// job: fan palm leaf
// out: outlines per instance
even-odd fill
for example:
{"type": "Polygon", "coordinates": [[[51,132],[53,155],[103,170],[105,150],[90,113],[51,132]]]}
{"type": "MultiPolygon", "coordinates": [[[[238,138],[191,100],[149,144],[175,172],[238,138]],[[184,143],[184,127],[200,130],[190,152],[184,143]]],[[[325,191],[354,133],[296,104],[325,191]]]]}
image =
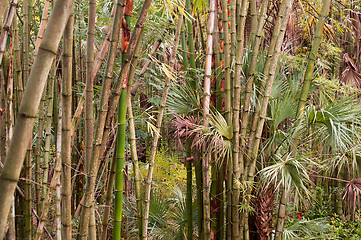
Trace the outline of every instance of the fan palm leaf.
{"type": "Polygon", "coordinates": [[[295,193],[295,201],[300,200],[311,199],[311,193],[309,190],[309,185],[313,185],[309,177],[308,169],[313,165],[318,165],[312,159],[304,155],[297,157],[292,157],[290,153],[282,157],[277,153],[274,157],[275,163],[261,170],[259,173],[261,177],[261,183],[265,184],[266,188],[274,185],[275,189],[286,189],[288,193],[291,189],[291,187],[294,187],[295,193]]]}

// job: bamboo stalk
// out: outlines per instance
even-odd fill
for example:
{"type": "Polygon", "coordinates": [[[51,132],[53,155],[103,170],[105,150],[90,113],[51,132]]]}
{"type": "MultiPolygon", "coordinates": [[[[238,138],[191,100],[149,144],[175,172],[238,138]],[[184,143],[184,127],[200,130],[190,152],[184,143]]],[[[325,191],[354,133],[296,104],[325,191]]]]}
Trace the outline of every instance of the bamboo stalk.
{"type": "Polygon", "coordinates": [[[299,117],[302,112],[303,112],[312,80],[313,71],[315,62],[320,44],[321,44],[322,36],[323,31],[326,19],[327,16],[330,10],[331,2],[331,0],[323,0],[323,4],[318,20],[315,32],[315,34],[312,46],[310,51],[306,69],[304,77],[304,81],[302,85],[302,88],[298,106],[296,114],[298,115],[295,117],[299,117]]]}
{"type": "MultiPolygon", "coordinates": [[[[115,155],[116,153],[116,160],[115,181],[114,192],[115,197],[114,206],[114,214],[113,237],[116,240],[120,240],[122,237],[121,230],[122,232],[122,207],[124,191],[124,173],[125,151],[125,143],[126,121],[127,99],[131,97],[127,87],[129,79],[129,75],[128,74],[128,78],[124,83],[119,100],[118,107],[118,124],[116,146],[115,155]]],[[[133,1],[127,1],[126,4],[124,14],[124,20],[122,24],[122,42],[122,63],[123,65],[126,58],[126,53],[129,43],[130,30],[127,25],[130,25],[130,18],[132,13],[133,7],[133,1]]],[[[134,51],[134,56],[136,56],[140,49],[141,39],[143,34],[143,30],[142,30],[134,51]]],[[[134,58],[132,61],[132,66],[136,66],[134,64],[134,58]]],[[[130,74],[131,70],[135,68],[131,66],[129,74],[130,74]]],[[[133,72],[133,76],[131,76],[133,81],[134,74],[134,70],[133,72]]]]}
{"type": "MultiPolygon", "coordinates": [[[[209,10],[208,27],[208,31],[206,47],[206,54],[205,71],[204,84],[203,119],[203,125],[208,128],[209,122],[210,103],[210,99],[211,93],[210,92],[212,72],[212,67],[213,41],[214,26],[215,20],[215,14],[216,0],[210,0],[209,10]]],[[[204,239],[210,239],[211,230],[210,225],[211,220],[210,217],[210,191],[209,187],[210,183],[209,174],[209,155],[205,151],[207,146],[204,146],[202,159],[203,179],[203,204],[204,220],[203,224],[204,232],[204,239]]]]}
{"type": "Polygon", "coordinates": [[[237,44],[236,48],[235,65],[235,76],[233,80],[233,101],[232,105],[233,109],[233,118],[232,122],[233,126],[233,151],[232,156],[233,168],[232,179],[229,181],[233,181],[232,186],[232,233],[233,239],[240,239],[241,235],[239,225],[240,212],[238,208],[239,202],[239,196],[240,192],[239,188],[235,182],[235,180],[238,180],[243,172],[243,162],[240,162],[239,152],[240,144],[239,138],[240,126],[239,115],[240,117],[241,94],[242,66],[245,30],[248,0],[243,0],[240,7],[239,12],[239,23],[237,26],[236,38],[237,44]]]}
{"type": "Polygon", "coordinates": [[[15,99],[16,97],[15,104],[16,102],[15,108],[15,112],[18,112],[19,106],[22,98],[23,88],[22,80],[21,61],[21,56],[19,40],[19,32],[17,22],[17,18],[13,18],[13,22],[14,30],[13,28],[14,39],[14,43],[13,41],[14,47],[14,69],[15,89],[15,99]]]}
{"type": "Polygon", "coordinates": [[[3,238],[6,221],[9,211],[13,195],[20,173],[21,168],[24,162],[26,152],[26,148],[31,138],[35,118],[47,76],[51,67],[52,61],[55,57],[59,42],[69,17],[73,1],[71,0],[64,0],[62,1],[57,1],[49,21],[48,27],[45,32],[44,37],[28,80],[28,89],[25,90],[22,102],[21,101],[19,112],[14,130],[14,134],[9,147],[9,153],[6,157],[4,167],[0,176],[0,239],[3,238]]]}
{"type": "MultiPolygon", "coordinates": [[[[264,26],[266,17],[266,12],[268,8],[268,0],[263,1],[258,22],[259,23],[257,29],[255,36],[255,40],[252,43],[252,54],[249,73],[249,76],[247,80],[245,94],[245,99],[242,113],[241,128],[240,142],[241,146],[245,146],[245,140],[247,132],[247,128],[249,119],[250,105],[254,78],[257,62],[260,45],[264,26]]],[[[240,156],[243,158],[243,155],[240,156]]]]}
{"type": "Polygon", "coordinates": [[[128,78],[127,97],[127,109],[128,113],[129,131],[129,140],[131,147],[131,156],[133,161],[135,189],[136,202],[137,206],[137,215],[139,234],[140,239],[142,235],[142,211],[143,213],[141,198],[141,189],[140,174],[138,157],[137,152],[135,129],[134,119],[131,105],[133,94],[132,86],[134,81],[135,69],[135,65],[136,67],[139,58],[139,54],[141,49],[141,39],[139,39],[135,50],[128,78]]]}
{"type": "MultiPolygon", "coordinates": [[[[62,234],[61,227],[62,229],[61,214],[62,216],[61,209],[61,192],[60,188],[61,188],[60,176],[56,179],[55,194],[55,212],[56,234],[56,239],[58,240],[62,240],[62,234]]],[[[56,115],[59,115],[58,122],[58,127],[56,135],[56,162],[55,164],[56,166],[58,161],[61,166],[62,159],[61,161],[61,156],[62,134],[62,114],[62,96],[60,97],[59,106],[60,104],[59,110],[56,115]]],[[[59,169],[54,169],[54,172],[59,171],[59,175],[61,174],[61,170],[63,169],[59,165],[59,169]]],[[[62,83],[60,83],[60,89],[62,89],[62,83]]]]}
{"type": "Polygon", "coordinates": [[[74,17],[72,13],[70,17],[64,32],[63,72],[62,87],[62,129],[61,148],[62,174],[61,182],[62,188],[61,199],[62,197],[62,235],[63,239],[68,240],[72,239],[71,207],[71,197],[72,193],[71,178],[71,137],[71,130],[72,86],[72,64],[73,52],[72,54],[73,46],[73,31],[74,17]]]}
{"type": "MultiPolygon", "coordinates": [[[[84,163],[87,175],[86,179],[87,179],[85,188],[88,190],[84,191],[87,193],[91,187],[93,189],[95,185],[90,183],[89,178],[95,178],[94,174],[90,173],[93,169],[92,158],[93,134],[94,130],[93,103],[93,80],[92,76],[94,64],[94,51],[95,31],[96,9],[96,0],[89,0],[88,15],[87,45],[86,62],[86,76],[85,99],[85,158],[84,163]]],[[[87,194],[85,204],[81,211],[79,230],[77,239],[87,239],[88,235],[93,238],[90,239],[95,239],[94,232],[94,228],[90,228],[89,223],[93,220],[94,216],[92,212],[94,211],[94,194],[87,194]]]]}
{"type": "Polygon", "coordinates": [[[54,83],[56,78],[55,73],[56,75],[56,65],[54,60],[53,64],[48,81],[47,88],[47,103],[48,101],[46,113],[45,132],[45,138],[44,157],[41,164],[42,168],[42,175],[43,173],[42,180],[42,202],[44,201],[43,198],[46,196],[48,180],[49,170],[49,162],[51,158],[50,154],[51,136],[51,127],[53,116],[54,96],[53,98],[54,90],[54,83]]]}
{"type": "MultiPolygon", "coordinates": [[[[193,28],[192,24],[191,19],[188,18],[186,21],[188,38],[189,57],[190,69],[191,76],[193,76],[194,78],[196,66],[195,58],[194,39],[193,28]]],[[[190,0],[186,0],[185,2],[186,10],[190,16],[192,16],[191,3],[191,1],[190,0]]],[[[197,84],[194,79],[191,86],[196,87],[197,85],[197,84]]]]}
{"type": "MultiPolygon", "coordinates": [[[[2,28],[2,30],[0,36],[0,64],[2,61],[2,59],[5,51],[6,43],[9,33],[10,28],[13,21],[14,16],[16,12],[16,9],[18,5],[19,0],[12,0],[6,17],[5,22],[2,28]]],[[[1,11],[3,11],[2,7],[4,7],[5,6],[1,6],[0,9],[0,19],[1,23],[0,25],[2,26],[2,17],[3,13],[1,11]]],[[[0,5],[2,4],[1,2],[0,5]]]]}
{"type": "Polygon", "coordinates": [[[44,4],[44,6],[41,19],[40,26],[38,32],[37,39],[35,45],[35,55],[37,54],[40,44],[42,40],[46,25],[47,25],[48,17],[48,12],[50,7],[51,1],[52,0],[46,0],[44,4]]]}
{"type": "MultiPolygon", "coordinates": [[[[86,187],[84,195],[84,201],[82,211],[82,215],[83,221],[87,221],[89,214],[89,206],[92,205],[93,198],[94,192],[95,180],[98,169],[98,160],[100,152],[101,147],[102,139],[105,134],[103,134],[106,116],[107,116],[108,99],[110,94],[110,87],[113,74],[113,71],[119,39],[119,34],[121,15],[123,11],[124,7],[124,0],[118,0],[115,12],[115,16],[113,21],[112,38],[111,44],[108,56],[108,61],[105,78],[103,82],[100,104],[100,111],[95,124],[95,133],[93,146],[89,161],[88,175],[86,187]]],[[[87,226],[88,225],[84,225],[81,232],[79,236],[81,238],[86,238],[87,226]]]]}
{"type": "Polygon", "coordinates": [[[45,126],[45,122],[46,110],[45,106],[46,98],[46,89],[44,89],[41,100],[39,110],[39,123],[38,130],[36,138],[36,143],[34,151],[35,159],[35,182],[40,184],[36,184],[35,189],[36,205],[37,211],[40,215],[41,211],[41,183],[41,163],[40,159],[43,159],[43,151],[41,151],[41,149],[43,138],[43,134],[45,126]]]}
{"type": "Polygon", "coordinates": [[[282,190],[282,191],[279,208],[278,213],[277,223],[276,228],[275,239],[278,240],[282,240],[282,236],[284,223],[286,216],[286,209],[287,201],[289,193],[289,190],[287,186],[284,186],[282,190]]]}
{"type": "MultiPolygon", "coordinates": [[[[106,191],[105,202],[104,204],[105,208],[103,213],[102,222],[102,227],[101,240],[106,240],[107,238],[107,228],[109,223],[109,219],[111,207],[112,197],[114,182],[115,170],[116,162],[115,160],[116,154],[113,154],[112,160],[111,163],[110,172],[108,175],[107,187],[106,191]]],[[[116,141],[113,141],[113,147],[111,148],[115,149],[114,146],[116,141]]]]}
{"type": "Polygon", "coordinates": [[[2,29],[3,25],[3,16],[7,6],[7,0],[0,0],[0,29],[2,29]]]}
{"type": "MultiPolygon", "coordinates": [[[[30,28],[31,0],[23,0],[23,14],[24,18],[23,31],[23,74],[24,82],[26,83],[28,79],[30,71],[29,64],[29,47],[30,37],[29,32],[30,28]]],[[[25,237],[28,239],[32,239],[32,229],[31,208],[31,200],[32,196],[31,189],[31,185],[30,181],[26,181],[25,184],[25,237]]],[[[31,164],[32,142],[33,141],[29,140],[28,145],[25,161],[25,179],[32,179],[31,170],[31,164]]]]}

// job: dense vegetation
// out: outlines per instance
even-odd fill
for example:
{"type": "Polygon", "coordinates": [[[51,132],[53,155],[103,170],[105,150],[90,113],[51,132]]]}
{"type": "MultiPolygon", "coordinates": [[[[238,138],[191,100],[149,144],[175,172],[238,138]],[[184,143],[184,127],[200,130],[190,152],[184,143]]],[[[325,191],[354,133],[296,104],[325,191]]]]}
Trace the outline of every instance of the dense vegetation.
{"type": "Polygon", "coordinates": [[[361,191],[361,112],[360,96],[361,80],[361,2],[357,0],[303,0],[299,1],[239,0],[150,0],[138,1],[128,0],[100,1],[0,0],[0,239],[222,239],[361,239],[360,199],[361,191]]]}

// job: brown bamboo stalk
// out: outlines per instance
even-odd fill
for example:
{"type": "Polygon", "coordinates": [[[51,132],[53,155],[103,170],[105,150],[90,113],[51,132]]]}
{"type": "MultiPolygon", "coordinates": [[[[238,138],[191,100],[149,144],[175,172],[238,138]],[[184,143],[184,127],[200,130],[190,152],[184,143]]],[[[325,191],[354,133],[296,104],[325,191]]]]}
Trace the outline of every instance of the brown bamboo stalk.
{"type": "MultiPolygon", "coordinates": [[[[16,9],[18,5],[19,0],[12,0],[6,17],[5,22],[0,35],[0,64],[2,61],[2,59],[5,51],[6,43],[11,25],[13,21],[14,16],[16,12],[16,9]]],[[[0,22],[1,20],[1,15],[2,17],[1,8],[3,7],[0,7],[0,22]]]]}
{"type": "Polygon", "coordinates": [[[244,40],[245,32],[245,26],[247,11],[248,0],[243,0],[241,3],[237,12],[237,16],[239,16],[239,23],[237,26],[236,38],[237,42],[236,50],[235,63],[235,76],[233,80],[233,101],[232,105],[233,109],[233,122],[232,120],[233,128],[233,147],[232,160],[233,168],[232,179],[229,181],[233,181],[232,186],[232,233],[233,239],[240,239],[241,235],[239,225],[240,212],[238,207],[239,203],[239,195],[240,191],[238,187],[234,180],[238,180],[243,172],[243,162],[240,162],[239,154],[239,150],[240,144],[239,145],[240,120],[239,122],[241,95],[241,84],[242,74],[241,76],[242,69],[243,51],[245,39],[244,40]]]}
{"type": "Polygon", "coordinates": [[[31,138],[34,123],[42,92],[44,88],[45,82],[51,67],[52,62],[56,55],[57,48],[64,29],[69,17],[73,2],[72,0],[64,0],[62,1],[57,1],[49,21],[48,27],[45,32],[43,40],[28,80],[28,89],[26,89],[20,107],[19,112],[14,130],[14,134],[9,147],[9,153],[6,157],[4,167],[0,176],[0,239],[3,238],[5,226],[13,196],[24,160],[27,146],[31,138]]]}
{"type": "Polygon", "coordinates": [[[51,203],[52,198],[53,200],[53,194],[61,173],[61,161],[62,160],[54,158],[56,159],[55,171],[50,183],[46,196],[43,203],[42,209],[42,213],[40,217],[40,221],[38,225],[34,239],[37,240],[41,240],[45,224],[48,220],[48,216],[49,210],[51,203]]]}
{"type": "Polygon", "coordinates": [[[0,29],[2,29],[3,25],[3,16],[7,6],[7,0],[0,0],[0,29]]]}
{"type": "Polygon", "coordinates": [[[251,163],[248,167],[248,171],[247,172],[248,176],[248,180],[253,181],[255,166],[256,159],[263,129],[263,126],[265,121],[268,103],[273,84],[274,79],[281,48],[283,41],[286,26],[288,21],[289,15],[290,10],[294,0],[286,0],[286,6],[284,12],[280,12],[279,17],[283,18],[282,19],[280,33],[277,38],[275,46],[275,50],[271,60],[270,67],[263,97],[261,102],[259,119],[258,122],[255,136],[254,143],[248,155],[251,156],[251,163]]]}
{"type": "MultiPolygon", "coordinates": [[[[252,41],[252,56],[250,65],[249,76],[247,80],[245,94],[245,100],[242,113],[241,127],[240,144],[241,146],[245,146],[245,140],[247,132],[247,126],[248,126],[250,106],[252,89],[253,87],[253,83],[257,62],[260,45],[262,37],[262,34],[266,17],[266,12],[268,8],[268,0],[263,1],[259,17],[257,30],[255,36],[254,41],[252,41]]],[[[243,159],[243,154],[241,156],[243,159]]]]}
{"type": "MultiPolygon", "coordinates": [[[[93,167],[91,163],[93,140],[94,125],[93,108],[93,80],[92,76],[94,63],[94,51],[95,31],[96,9],[96,0],[89,0],[88,15],[87,45],[86,62],[86,76],[85,99],[85,157],[84,159],[85,171],[87,174],[85,189],[94,188],[94,186],[90,185],[88,179],[90,177],[95,177],[90,174],[90,171],[93,167]]],[[[79,228],[78,239],[87,239],[89,234],[90,239],[95,239],[94,232],[94,228],[90,228],[90,224],[94,217],[93,213],[94,209],[93,200],[94,202],[93,195],[86,196],[86,204],[82,209],[79,224],[79,228]]]]}
{"type": "MultiPolygon", "coordinates": [[[[99,48],[100,49],[97,53],[95,59],[92,76],[93,81],[94,81],[97,74],[98,73],[108,51],[109,47],[110,45],[111,47],[111,33],[110,28],[105,28],[107,29],[106,36],[99,48]]],[[[73,113],[72,123],[71,136],[73,136],[72,141],[73,143],[74,133],[75,131],[80,119],[80,114],[81,116],[84,107],[85,99],[85,92],[86,94],[85,88],[81,96],[74,114],[73,113]]],[[[113,15],[115,14],[112,14],[111,13],[111,18],[113,15]]],[[[113,13],[113,12],[114,8],[113,7],[112,12],[113,13]]]]}
{"type": "MultiPolygon", "coordinates": [[[[225,115],[228,125],[231,125],[232,121],[231,102],[232,97],[231,88],[231,66],[230,43],[228,23],[229,23],[228,16],[228,5],[227,0],[222,0],[223,21],[224,43],[224,49],[225,87],[225,115]]],[[[227,204],[226,213],[226,220],[227,224],[226,227],[226,231],[227,239],[231,239],[232,235],[232,226],[231,222],[232,216],[232,208],[231,204],[232,194],[232,175],[233,167],[232,163],[229,159],[226,166],[227,171],[226,194],[227,198],[226,206],[227,204]]]]}
{"type": "MultiPolygon", "coordinates": [[[[31,172],[32,149],[32,143],[31,138],[28,143],[28,147],[25,160],[25,178],[28,179],[25,183],[25,236],[28,240],[32,238],[32,229],[31,206],[31,201],[32,195],[31,190],[31,182],[29,181],[33,177],[31,176],[32,170],[31,172]]],[[[30,45],[29,47],[30,39],[30,35],[29,30],[30,30],[31,0],[23,0],[23,14],[24,18],[23,29],[23,76],[25,84],[28,79],[30,71],[29,64],[29,53],[30,45]]]]}
{"type": "MultiPolygon", "coordinates": [[[[124,0],[119,0],[116,7],[112,33],[112,39],[109,53],[108,58],[108,65],[107,65],[105,78],[103,82],[101,98],[100,107],[100,111],[96,121],[94,144],[92,148],[92,152],[90,152],[88,170],[87,184],[84,197],[84,206],[82,210],[81,216],[86,222],[89,215],[89,206],[91,206],[93,201],[92,196],[94,193],[95,180],[98,169],[98,160],[99,158],[101,141],[103,136],[104,126],[107,110],[108,103],[108,99],[110,94],[110,88],[113,74],[113,70],[115,61],[117,48],[119,43],[119,37],[120,23],[121,17],[124,7],[124,0]]],[[[79,237],[82,238],[86,238],[87,234],[87,225],[83,225],[81,229],[79,237]]]]}
{"type": "Polygon", "coordinates": [[[34,149],[35,161],[35,182],[40,183],[35,185],[35,194],[36,208],[38,213],[40,214],[41,212],[41,181],[41,172],[40,170],[41,166],[41,162],[40,160],[43,155],[43,153],[41,150],[42,142],[43,138],[43,134],[45,126],[45,116],[46,112],[45,108],[46,96],[46,89],[45,89],[42,95],[42,96],[39,109],[39,123],[38,130],[36,138],[36,144],[34,149]]]}
{"type": "Polygon", "coordinates": [[[44,4],[43,13],[42,11],[42,16],[39,29],[38,32],[37,39],[35,45],[35,55],[37,54],[41,41],[42,40],[46,25],[47,25],[48,17],[48,12],[50,7],[51,1],[52,0],[46,0],[44,4]]]}
{"type": "Polygon", "coordinates": [[[286,216],[286,208],[288,197],[289,190],[285,185],[282,190],[281,198],[278,213],[278,215],[276,228],[275,239],[278,240],[282,240],[283,227],[286,216]]]}
{"type": "MultiPolygon", "coordinates": [[[[244,176],[246,181],[252,182],[254,178],[254,174],[256,165],[256,160],[258,155],[258,151],[259,147],[267,110],[268,102],[273,85],[274,75],[277,67],[278,59],[283,41],[285,30],[288,20],[293,0],[287,0],[282,2],[278,15],[272,37],[271,42],[268,53],[268,58],[266,61],[264,69],[264,73],[267,73],[267,79],[265,88],[259,109],[258,113],[254,114],[253,120],[248,149],[245,158],[245,174],[244,176]]],[[[248,232],[248,213],[244,213],[244,232],[245,236],[249,237],[248,232]]],[[[247,189],[247,194],[251,194],[251,188],[247,189]]]]}
{"type": "Polygon", "coordinates": [[[19,40],[19,32],[17,22],[17,18],[13,18],[13,22],[14,30],[13,28],[14,44],[14,69],[15,87],[15,91],[16,103],[15,107],[16,111],[14,112],[18,112],[18,109],[22,98],[23,88],[22,80],[21,61],[21,54],[19,40]]]}
{"type": "MultiPolygon", "coordinates": [[[[111,162],[110,173],[109,171],[108,177],[106,193],[104,206],[105,208],[103,213],[102,222],[102,227],[101,240],[106,240],[107,238],[107,227],[109,223],[109,219],[111,207],[113,189],[114,183],[115,169],[116,163],[115,158],[116,154],[113,154],[113,156],[111,162]]],[[[115,149],[115,141],[113,141],[112,148],[115,149]]]]}
{"type": "Polygon", "coordinates": [[[62,128],[61,149],[62,173],[62,207],[62,236],[64,240],[72,240],[71,205],[71,196],[72,192],[71,181],[71,133],[72,87],[72,66],[73,34],[74,15],[71,15],[64,32],[64,43],[63,62],[62,94],[62,128]]]}

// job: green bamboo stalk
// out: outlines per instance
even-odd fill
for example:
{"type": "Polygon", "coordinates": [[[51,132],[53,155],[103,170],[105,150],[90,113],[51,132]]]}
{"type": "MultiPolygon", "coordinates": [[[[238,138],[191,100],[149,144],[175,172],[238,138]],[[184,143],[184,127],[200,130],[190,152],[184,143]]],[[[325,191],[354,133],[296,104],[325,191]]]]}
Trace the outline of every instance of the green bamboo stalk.
{"type": "Polygon", "coordinates": [[[14,130],[14,134],[9,147],[9,153],[6,158],[3,170],[0,176],[0,239],[2,239],[13,195],[20,173],[21,168],[24,162],[26,152],[26,148],[31,138],[34,123],[41,96],[48,73],[51,67],[52,61],[55,57],[59,42],[69,16],[73,1],[71,0],[65,0],[63,1],[57,1],[49,21],[48,27],[45,32],[43,40],[28,80],[28,89],[26,89],[20,107],[19,112],[14,130]]]}
{"type": "MultiPolygon", "coordinates": [[[[125,150],[125,142],[126,122],[127,102],[127,98],[130,98],[130,94],[127,87],[128,83],[129,82],[125,81],[120,97],[118,105],[118,125],[116,145],[115,153],[116,155],[115,185],[115,193],[114,214],[113,237],[115,240],[119,240],[123,237],[121,235],[122,225],[122,207],[124,191],[124,172],[125,150]]],[[[126,51],[125,46],[128,40],[124,38],[125,32],[130,32],[129,28],[133,6],[133,1],[127,1],[125,8],[124,17],[127,25],[122,24],[123,30],[122,49],[122,53],[123,65],[126,58],[126,51]]],[[[140,48],[140,44],[142,36],[143,30],[137,43],[134,51],[134,55],[136,55],[140,48]]],[[[130,67],[130,72],[132,69],[130,67]]]]}
{"type": "Polygon", "coordinates": [[[74,17],[72,13],[71,15],[64,32],[64,41],[63,63],[62,93],[62,127],[61,148],[62,174],[61,182],[62,188],[61,199],[62,197],[62,204],[61,208],[62,214],[62,238],[68,240],[72,240],[72,234],[71,211],[72,207],[71,200],[72,191],[71,180],[71,147],[72,143],[71,141],[72,135],[71,137],[72,99],[72,69],[73,47],[73,33],[74,17]]]}
{"type": "MultiPolygon", "coordinates": [[[[152,178],[153,174],[155,157],[158,143],[159,139],[159,135],[156,134],[153,139],[152,144],[151,151],[149,159],[149,168],[147,177],[146,182],[145,191],[144,204],[145,206],[143,218],[142,229],[143,235],[141,239],[145,240],[148,239],[148,234],[147,229],[149,216],[150,198],[151,189],[152,183],[152,178]]],[[[157,129],[159,133],[161,126],[167,98],[171,79],[167,77],[163,91],[161,102],[157,118],[157,129]]],[[[173,47],[170,60],[170,68],[174,67],[175,60],[179,42],[180,34],[183,18],[179,17],[178,16],[177,31],[176,29],[175,39],[173,43],[173,47]]]]}
{"type": "Polygon", "coordinates": [[[181,45],[182,49],[183,63],[184,71],[188,71],[189,65],[188,53],[186,37],[185,28],[183,24],[181,34],[181,45]]]}
{"type": "Polygon", "coordinates": [[[296,114],[297,114],[296,118],[297,117],[303,112],[312,80],[313,71],[316,58],[317,58],[318,50],[322,40],[322,35],[326,19],[327,16],[330,10],[331,0],[324,0],[322,8],[320,13],[316,27],[315,34],[312,46],[310,51],[306,69],[304,77],[304,81],[302,85],[302,88],[298,106],[296,114]]]}
{"type": "MultiPolygon", "coordinates": [[[[62,240],[62,236],[61,207],[61,192],[60,188],[61,188],[60,176],[56,179],[55,194],[55,213],[56,235],[56,239],[58,240],[62,240]]],[[[58,118],[58,126],[59,126],[56,133],[56,144],[55,149],[56,153],[55,160],[56,161],[55,166],[59,163],[59,165],[60,165],[62,164],[61,156],[62,134],[63,130],[62,125],[62,95],[60,98],[59,105],[58,118]]],[[[61,173],[62,168],[59,166],[59,169],[54,169],[54,172],[59,171],[59,176],[61,173]]],[[[60,85],[60,89],[62,89],[62,82],[58,83],[60,85]]]]}
{"type": "Polygon", "coordinates": [[[190,141],[187,141],[187,158],[185,162],[186,169],[187,175],[186,185],[187,189],[186,196],[186,214],[187,228],[187,232],[186,236],[188,240],[192,240],[193,238],[193,220],[192,201],[192,163],[190,159],[192,158],[191,153],[190,145],[191,145],[190,141]]]}
{"type": "MultiPolygon", "coordinates": [[[[224,65],[225,71],[224,76],[225,74],[225,117],[228,125],[231,125],[232,120],[231,103],[232,96],[231,89],[231,62],[230,43],[228,23],[229,22],[228,11],[228,5],[227,0],[222,0],[223,31],[224,35],[224,65]]],[[[231,239],[232,235],[232,224],[231,226],[232,212],[231,202],[232,196],[232,177],[233,165],[231,159],[227,159],[226,172],[227,170],[226,194],[227,203],[226,214],[226,239],[231,239]]]]}
{"type": "MultiPolygon", "coordinates": [[[[108,113],[105,122],[109,125],[114,115],[119,97],[127,75],[130,65],[130,61],[133,56],[136,43],[142,30],[147,14],[149,8],[152,0],[146,0],[143,5],[137,21],[136,26],[131,37],[127,53],[128,57],[125,63],[122,67],[117,83],[113,91],[113,95],[110,101],[108,113]]],[[[84,205],[88,207],[91,203],[93,194],[94,194],[95,179],[97,172],[98,166],[97,164],[98,158],[95,158],[94,154],[92,154],[91,163],[90,162],[91,169],[90,167],[91,172],[88,176],[87,181],[87,186],[84,197],[85,197],[84,205]]],[[[98,137],[95,137],[96,145],[100,146],[101,150],[105,149],[106,144],[108,135],[110,129],[104,128],[104,124],[97,121],[96,125],[96,129],[100,129],[104,131],[103,134],[99,134],[99,139],[102,139],[100,145],[98,142],[98,137]]],[[[84,208],[83,211],[87,211],[84,208]]],[[[82,236],[85,237],[85,235],[82,236]]]]}
{"type": "MultiPolygon", "coordinates": [[[[138,222],[139,238],[141,238],[142,234],[142,214],[143,210],[141,198],[141,185],[139,165],[137,153],[136,137],[135,130],[135,125],[134,120],[131,103],[133,95],[132,92],[133,91],[132,87],[134,80],[135,71],[135,67],[137,64],[139,58],[139,54],[141,49],[141,39],[139,39],[134,52],[134,57],[133,57],[131,66],[128,78],[127,95],[127,109],[128,113],[129,131],[129,139],[131,152],[131,156],[133,161],[134,179],[135,184],[134,189],[135,187],[135,192],[137,208],[137,218],[138,222]]],[[[141,36],[144,35],[142,31],[141,36]]]]}
{"type": "MultiPolygon", "coordinates": [[[[130,42],[128,50],[128,58],[125,65],[123,67],[119,76],[113,95],[111,99],[108,113],[106,122],[109,124],[114,115],[117,101],[119,98],[122,86],[123,86],[127,72],[129,68],[130,63],[129,59],[133,58],[134,47],[136,42],[139,37],[139,34],[141,30],[147,15],[147,11],[150,5],[151,0],[146,0],[143,5],[142,9],[137,22],[135,30],[133,32],[130,42]]],[[[97,171],[98,166],[97,165],[97,158],[93,157],[91,162],[92,168],[92,174],[88,175],[91,176],[86,180],[90,183],[87,186],[94,186],[95,182],[95,175],[97,171]]],[[[107,137],[109,132],[109,128],[106,128],[104,131],[100,149],[104,149],[107,141],[107,137]]],[[[88,187],[86,190],[85,197],[87,200],[85,204],[91,199],[90,197],[94,192],[94,187],[88,187]]],[[[97,129],[103,129],[102,125],[97,123],[97,129]]],[[[97,142],[96,145],[100,145],[97,142]]]]}
{"type": "MultiPolygon", "coordinates": [[[[195,59],[194,39],[193,28],[192,21],[189,17],[186,21],[187,28],[188,40],[189,56],[190,70],[191,76],[194,77],[195,75],[196,64],[195,59]]],[[[192,0],[186,0],[185,3],[187,13],[188,11],[189,16],[192,16],[191,1],[192,0]]],[[[197,84],[194,79],[191,84],[192,87],[196,87],[196,83],[197,84]]]]}
{"type": "Polygon", "coordinates": [[[116,160],[115,183],[115,194],[114,218],[113,235],[113,239],[118,240],[122,239],[121,238],[122,209],[123,194],[124,192],[123,187],[124,182],[123,178],[124,178],[123,168],[124,170],[125,146],[125,141],[126,119],[126,101],[127,89],[123,89],[119,100],[118,121],[117,141],[116,148],[116,160]]]}
{"type": "MultiPolygon", "coordinates": [[[[235,68],[234,64],[236,52],[237,52],[237,42],[236,38],[237,32],[237,23],[239,19],[238,13],[237,10],[237,5],[239,5],[238,1],[236,0],[231,0],[230,3],[230,49],[231,49],[230,54],[230,59],[232,66],[232,81],[234,77],[235,68]]],[[[226,26],[227,28],[228,26],[228,22],[226,26]]],[[[228,12],[227,15],[228,17],[228,12]]]]}
{"type": "MultiPolygon", "coordinates": [[[[148,10],[152,1],[153,0],[145,0],[140,13],[136,24],[130,39],[128,48],[127,53],[127,58],[122,68],[115,87],[113,90],[108,109],[108,113],[106,116],[105,124],[101,127],[104,128],[104,125],[106,126],[102,135],[102,138],[100,146],[100,150],[102,153],[105,149],[107,140],[107,136],[109,135],[110,130],[110,126],[112,122],[117,106],[118,101],[128,73],[131,63],[131,59],[133,58],[136,45],[141,34],[143,30],[142,30],[146,19],[148,10]]],[[[94,181],[93,184],[95,183],[95,178],[91,179],[91,181],[94,181]]],[[[100,125],[96,128],[99,129],[100,125]]],[[[97,162],[94,160],[95,164],[97,162]]],[[[87,194],[85,197],[89,196],[87,194]]]]}

